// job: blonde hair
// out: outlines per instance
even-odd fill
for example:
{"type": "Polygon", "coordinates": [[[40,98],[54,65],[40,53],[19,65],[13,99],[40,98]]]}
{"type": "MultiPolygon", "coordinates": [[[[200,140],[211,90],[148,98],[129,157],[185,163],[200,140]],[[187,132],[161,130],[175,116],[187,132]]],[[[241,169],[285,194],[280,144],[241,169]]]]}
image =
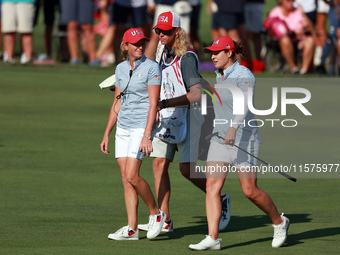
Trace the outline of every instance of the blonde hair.
{"type": "Polygon", "coordinates": [[[126,60],[128,57],[128,50],[125,50],[124,46],[124,42],[122,42],[120,46],[121,51],[123,55],[123,60],[126,60]]]}
{"type": "Polygon", "coordinates": [[[176,56],[181,57],[187,52],[187,48],[190,47],[191,47],[191,45],[188,40],[188,38],[184,30],[180,28],[178,35],[176,35],[174,46],[175,48],[175,55],[178,55],[176,56]]]}

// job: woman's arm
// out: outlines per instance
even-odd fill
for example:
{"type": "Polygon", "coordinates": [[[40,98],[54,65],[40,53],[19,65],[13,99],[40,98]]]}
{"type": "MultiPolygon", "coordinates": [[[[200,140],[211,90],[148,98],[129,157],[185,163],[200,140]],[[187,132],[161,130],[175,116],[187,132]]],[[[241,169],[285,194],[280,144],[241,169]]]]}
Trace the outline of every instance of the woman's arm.
{"type": "Polygon", "coordinates": [[[244,121],[249,110],[248,103],[248,89],[252,87],[253,93],[254,96],[255,83],[255,79],[249,70],[249,73],[244,75],[249,77],[247,78],[238,78],[238,87],[242,90],[244,101],[244,112],[243,114],[235,115],[234,119],[232,121],[232,125],[228,130],[224,137],[224,144],[228,144],[233,145],[235,141],[236,136],[236,132],[238,128],[241,124],[244,124],[244,121]]]}
{"type": "Polygon", "coordinates": [[[157,111],[157,105],[160,92],[160,86],[156,85],[149,85],[148,87],[149,103],[150,104],[147,118],[147,122],[144,133],[144,137],[143,137],[141,142],[140,149],[143,153],[144,155],[149,156],[152,151],[152,147],[151,134],[156,117],[157,111]]]}
{"type": "Polygon", "coordinates": [[[121,100],[118,100],[117,97],[121,92],[120,88],[116,86],[115,91],[114,100],[110,111],[108,120],[107,124],[102,141],[100,145],[101,149],[101,151],[105,154],[109,154],[108,148],[109,140],[109,136],[115,125],[117,121],[118,114],[120,110],[121,102],[121,100]]]}
{"type": "MultiPolygon", "coordinates": [[[[168,99],[167,103],[167,107],[174,107],[187,105],[201,101],[201,88],[201,84],[197,84],[195,85],[194,85],[189,88],[189,92],[187,94],[177,97],[169,99],[168,99]]],[[[160,101],[159,100],[157,109],[160,110],[161,110],[165,107],[163,107],[163,103],[160,101]]]]}

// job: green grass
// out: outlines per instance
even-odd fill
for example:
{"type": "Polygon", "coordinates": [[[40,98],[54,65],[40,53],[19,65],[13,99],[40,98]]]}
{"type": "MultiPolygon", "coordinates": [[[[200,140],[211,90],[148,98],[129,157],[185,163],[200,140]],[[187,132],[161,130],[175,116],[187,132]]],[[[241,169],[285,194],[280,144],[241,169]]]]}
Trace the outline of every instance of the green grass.
{"type": "MultiPolygon", "coordinates": [[[[174,221],[175,232],[161,235],[153,240],[146,239],[146,234],[142,232],[140,242],[117,242],[108,240],[106,236],[127,223],[120,173],[114,157],[114,135],[112,137],[109,157],[100,152],[100,144],[113,98],[113,92],[98,89],[99,82],[113,73],[113,68],[92,68],[85,66],[74,67],[61,64],[53,66],[12,66],[0,64],[0,254],[8,255],[29,254],[186,254],[188,245],[200,241],[207,232],[204,195],[180,175],[177,158],[169,168],[172,186],[171,217],[174,221]]],[[[281,249],[272,249],[270,245],[273,232],[269,218],[244,197],[237,179],[231,175],[227,180],[223,190],[231,195],[231,221],[226,231],[221,233],[223,253],[235,254],[337,254],[340,238],[339,169],[337,173],[322,176],[309,174],[293,173],[299,180],[295,183],[282,178],[259,178],[259,186],[271,195],[280,212],[284,211],[292,223],[286,244],[281,249]]],[[[313,99],[305,105],[314,116],[304,117],[295,107],[288,107],[288,116],[280,116],[280,107],[270,118],[286,119],[293,118],[299,121],[298,127],[289,129],[278,126],[272,128],[267,125],[260,129],[262,144],[260,157],[273,164],[339,163],[339,103],[337,91],[338,80],[325,78],[317,79],[281,79],[294,76],[265,73],[257,76],[256,108],[265,109],[270,107],[271,87],[303,87],[311,91],[313,99]]],[[[206,1],[203,1],[201,28],[200,33],[203,42],[210,42],[210,18],[204,15],[206,1]]],[[[152,160],[147,158],[142,166],[141,174],[149,183],[153,191],[152,160]]],[[[35,29],[35,52],[43,52],[42,39],[42,22],[35,29]]],[[[148,209],[140,200],[139,221],[145,223],[148,217],[148,209]]],[[[205,78],[213,77],[213,72],[201,72],[205,78]]],[[[276,1],[266,1],[266,12],[276,1]]]]}
{"type": "MultiPolygon", "coordinates": [[[[112,92],[98,89],[98,83],[111,74],[112,69],[90,68],[86,66],[74,67],[59,64],[53,67],[21,66],[11,66],[0,64],[0,219],[0,254],[135,254],[184,254],[188,252],[187,245],[201,240],[207,232],[204,195],[179,174],[177,158],[170,168],[172,185],[171,216],[174,221],[175,232],[171,234],[162,234],[154,240],[148,240],[142,231],[139,242],[117,242],[108,240],[107,235],[127,223],[119,170],[114,158],[113,134],[109,156],[102,154],[99,148],[113,96],[112,92]]],[[[308,178],[296,174],[298,182],[294,183],[282,178],[259,178],[259,186],[271,195],[280,212],[284,211],[292,222],[287,243],[280,249],[271,249],[272,229],[268,218],[243,196],[237,178],[228,178],[223,190],[232,196],[231,208],[232,218],[227,230],[221,233],[223,252],[234,254],[337,254],[340,238],[339,173],[331,178],[308,178]]],[[[312,113],[313,117],[305,117],[293,108],[288,108],[288,118],[297,118],[300,126],[290,129],[264,127],[260,130],[263,142],[261,158],[274,164],[339,163],[338,104],[335,84],[326,79],[314,83],[310,80],[294,79],[288,85],[280,79],[273,85],[269,79],[257,79],[256,106],[261,109],[269,108],[271,87],[292,86],[309,88],[313,99],[305,105],[312,113]]],[[[146,159],[142,166],[141,174],[153,188],[152,159],[146,159]]],[[[140,200],[139,221],[143,223],[147,221],[148,213],[146,206],[140,200]]],[[[205,77],[211,77],[213,73],[204,73],[205,77]]],[[[276,112],[272,117],[283,118],[276,112]]],[[[260,78],[271,76],[263,74],[260,78]]]]}

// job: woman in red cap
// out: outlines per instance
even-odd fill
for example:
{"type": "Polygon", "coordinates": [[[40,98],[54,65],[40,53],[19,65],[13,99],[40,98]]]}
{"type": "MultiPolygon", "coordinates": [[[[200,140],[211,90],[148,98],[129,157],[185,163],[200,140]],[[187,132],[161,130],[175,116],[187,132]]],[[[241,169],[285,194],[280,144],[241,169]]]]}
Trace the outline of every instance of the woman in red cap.
{"type": "Polygon", "coordinates": [[[212,133],[218,133],[218,136],[214,136],[211,140],[207,158],[207,165],[206,169],[215,169],[216,171],[207,171],[206,194],[206,210],[208,225],[208,235],[199,244],[190,244],[189,249],[196,250],[221,250],[221,245],[218,236],[218,228],[221,215],[221,207],[220,192],[224,184],[226,176],[229,171],[233,172],[237,172],[244,195],[269,216],[273,223],[274,231],[274,237],[272,243],[272,247],[279,247],[286,241],[289,224],[289,220],[284,216],[279,214],[275,205],[267,193],[258,188],[256,174],[257,160],[233,145],[236,145],[249,153],[258,156],[260,149],[261,141],[256,123],[251,123],[255,116],[248,108],[247,104],[237,105],[238,101],[234,94],[247,100],[249,92],[254,94],[255,84],[255,78],[251,71],[245,67],[240,65],[236,59],[236,54],[242,54],[243,45],[239,42],[235,42],[230,38],[225,36],[216,39],[211,46],[203,49],[204,53],[209,53],[217,71],[215,90],[217,92],[214,96],[218,102],[220,97],[221,103],[214,104],[215,119],[227,120],[227,124],[216,124],[212,133]],[[245,108],[242,114],[239,111],[242,106],[245,108]],[[234,105],[239,106],[235,110],[234,105]],[[238,111],[234,114],[234,110],[238,111]]]}
{"type": "Polygon", "coordinates": [[[116,78],[115,97],[110,112],[106,129],[101,144],[101,151],[105,154],[109,154],[108,147],[110,134],[116,124],[115,156],[120,169],[124,190],[125,201],[128,219],[128,225],[123,227],[114,233],[109,235],[108,238],[114,240],[139,240],[139,232],[137,228],[137,219],[138,195],[145,202],[150,212],[149,221],[149,230],[147,234],[147,238],[152,239],[159,235],[166,217],[165,213],[157,208],[154,197],[148,184],[139,174],[141,164],[145,155],[148,157],[153,150],[152,145],[152,130],[156,116],[158,99],[160,91],[160,87],[161,75],[160,68],[155,62],[148,59],[144,55],[147,39],[139,28],[131,28],[124,33],[121,49],[126,60],[119,64],[115,70],[116,78]]]}

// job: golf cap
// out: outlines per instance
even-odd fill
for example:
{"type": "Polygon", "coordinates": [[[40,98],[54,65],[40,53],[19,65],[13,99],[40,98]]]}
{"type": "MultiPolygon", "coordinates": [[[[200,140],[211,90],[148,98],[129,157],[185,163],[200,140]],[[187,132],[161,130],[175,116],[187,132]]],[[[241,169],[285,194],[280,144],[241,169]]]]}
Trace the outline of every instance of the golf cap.
{"type": "Polygon", "coordinates": [[[170,12],[165,12],[160,14],[158,17],[156,26],[153,27],[153,29],[157,28],[167,31],[173,29],[171,28],[179,27],[181,26],[180,17],[174,12],[168,11],[170,12]]]}
{"type": "Polygon", "coordinates": [[[235,52],[236,52],[236,48],[235,43],[230,37],[224,36],[225,37],[220,37],[216,39],[210,47],[207,47],[203,48],[203,52],[205,53],[209,53],[213,51],[217,51],[228,50],[235,52]]]}
{"type": "Polygon", "coordinates": [[[144,35],[143,31],[137,28],[130,28],[124,33],[123,38],[123,43],[130,43],[134,44],[143,39],[146,39],[148,41],[150,40],[144,35]]]}

